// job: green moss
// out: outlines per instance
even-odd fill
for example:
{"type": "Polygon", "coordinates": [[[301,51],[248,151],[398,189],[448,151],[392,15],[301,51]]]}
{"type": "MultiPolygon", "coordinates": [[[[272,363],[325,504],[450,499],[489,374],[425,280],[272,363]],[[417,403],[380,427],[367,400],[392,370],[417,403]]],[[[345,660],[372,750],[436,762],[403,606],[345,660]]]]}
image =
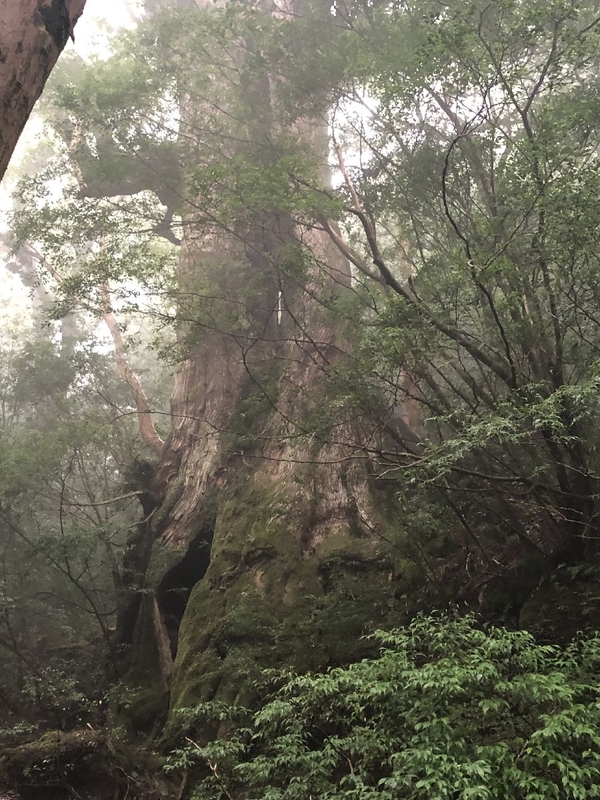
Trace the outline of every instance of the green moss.
{"type": "Polygon", "coordinates": [[[374,538],[357,538],[344,531],[339,531],[329,536],[317,546],[316,557],[323,563],[333,559],[345,562],[350,566],[353,561],[359,564],[378,560],[382,552],[389,549],[383,540],[374,538]]]}
{"type": "Polygon", "coordinates": [[[300,510],[307,507],[292,492],[265,481],[247,479],[230,488],[220,499],[210,564],[205,577],[192,591],[180,630],[179,647],[172,689],[168,734],[172,736],[180,724],[177,710],[208,700],[242,698],[247,704],[252,698],[252,680],[259,677],[262,669],[285,664],[304,670],[345,663],[361,657],[372,647],[363,636],[384,623],[397,624],[406,621],[407,601],[396,585],[405,577],[395,566],[395,556],[383,540],[357,532],[348,522],[334,521],[335,528],[307,554],[302,534],[311,523],[300,510]]]}
{"type": "Polygon", "coordinates": [[[166,547],[162,546],[162,543],[157,543],[152,549],[149,563],[144,578],[144,589],[147,591],[151,590],[155,591],[168,571],[179,563],[184,556],[187,550],[187,544],[177,544],[166,547]]]}
{"type": "Polygon", "coordinates": [[[127,657],[128,666],[123,675],[120,683],[116,688],[111,699],[111,713],[115,724],[122,726],[132,735],[151,732],[156,726],[157,721],[164,719],[168,709],[169,699],[169,688],[162,675],[159,666],[160,660],[154,627],[152,607],[155,600],[149,592],[142,597],[141,609],[133,643],[127,657]]]}
{"type": "Polygon", "coordinates": [[[132,800],[159,800],[174,796],[176,789],[165,780],[162,770],[162,759],[148,749],[137,746],[124,737],[86,729],[72,732],[50,731],[35,741],[16,747],[3,749],[0,753],[0,790],[14,790],[15,795],[32,800],[39,798],[103,798],[128,797],[132,800]]]}
{"type": "Polygon", "coordinates": [[[87,782],[112,783],[111,764],[114,760],[110,752],[106,737],[99,732],[86,730],[69,733],[54,731],[48,732],[36,741],[3,751],[0,766],[0,775],[6,786],[53,787],[60,787],[83,780],[87,782]]]}

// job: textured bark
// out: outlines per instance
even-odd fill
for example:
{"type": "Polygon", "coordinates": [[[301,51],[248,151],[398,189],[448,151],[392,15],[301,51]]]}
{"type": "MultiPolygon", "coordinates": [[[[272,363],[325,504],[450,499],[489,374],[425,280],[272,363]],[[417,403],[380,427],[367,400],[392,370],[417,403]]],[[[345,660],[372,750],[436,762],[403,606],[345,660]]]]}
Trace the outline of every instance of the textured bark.
{"type": "Polygon", "coordinates": [[[85,0],[0,0],[0,94],[1,110],[0,133],[0,180],[4,174],[19,137],[52,69],[56,62],[85,6],[85,0]]]}
{"type": "MultiPolygon", "coordinates": [[[[167,623],[176,593],[186,598],[178,616],[181,622],[170,688],[173,709],[211,699],[244,701],[256,668],[285,662],[312,668],[356,658],[363,632],[406,607],[393,599],[399,572],[376,517],[363,457],[356,454],[360,433],[350,421],[317,438],[302,432],[302,406],[316,403],[327,369],[343,349],[338,330],[327,320],[317,299],[345,292],[350,284],[350,263],[324,230],[298,226],[283,214],[258,212],[231,229],[198,230],[192,213],[185,221],[179,275],[184,298],[219,297],[221,305],[203,312],[202,323],[181,334],[188,351],[178,373],[172,404],[172,430],[156,469],[153,494],[158,505],[137,536],[131,554],[143,593],[154,592],[158,607],[140,601],[135,631],[130,626],[135,614],[127,608],[130,681],[137,684],[148,671],[148,654],[153,654],[155,675],[170,673],[165,663],[167,623]],[[306,285],[286,274],[284,260],[289,247],[302,247],[313,257],[306,285]],[[251,420],[242,410],[254,391],[259,398],[269,397],[266,410],[251,420]],[[231,309],[242,308],[242,322],[222,325],[231,309]],[[236,441],[241,429],[249,444],[236,441]]],[[[272,80],[264,75],[257,80],[255,109],[262,115],[250,127],[268,142],[273,133],[272,80]]],[[[296,126],[296,133],[327,163],[327,130],[322,120],[305,119],[296,126]]],[[[193,143],[194,113],[202,116],[202,109],[184,109],[189,158],[202,151],[201,142],[193,143]]]]}

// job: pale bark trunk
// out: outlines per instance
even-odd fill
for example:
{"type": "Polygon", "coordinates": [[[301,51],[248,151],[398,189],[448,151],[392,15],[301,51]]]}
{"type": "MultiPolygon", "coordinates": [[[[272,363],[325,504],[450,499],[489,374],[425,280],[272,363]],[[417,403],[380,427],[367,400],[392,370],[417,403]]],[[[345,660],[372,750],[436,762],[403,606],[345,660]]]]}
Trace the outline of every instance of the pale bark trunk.
{"type": "Polygon", "coordinates": [[[4,174],[17,142],[36,101],[40,95],[47,79],[85,6],[85,0],[0,0],[0,180],[4,174]]]}
{"type": "Polygon", "coordinates": [[[120,377],[129,385],[135,400],[140,434],[145,444],[156,452],[161,452],[164,442],[158,433],[154,424],[150,403],[140,379],[131,366],[128,359],[120,328],[115,316],[111,309],[109,286],[104,285],[102,289],[104,302],[104,309],[102,317],[108,328],[114,343],[116,364],[120,377]]]}

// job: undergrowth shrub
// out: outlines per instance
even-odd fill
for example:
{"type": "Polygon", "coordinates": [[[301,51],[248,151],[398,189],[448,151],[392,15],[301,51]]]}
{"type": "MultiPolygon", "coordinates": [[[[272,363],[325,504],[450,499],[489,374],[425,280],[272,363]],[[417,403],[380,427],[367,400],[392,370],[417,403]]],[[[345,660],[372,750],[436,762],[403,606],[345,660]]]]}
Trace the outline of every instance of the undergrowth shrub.
{"type": "Polygon", "coordinates": [[[182,748],[173,752],[167,768],[197,774],[194,798],[265,800],[365,800],[376,797],[385,800],[577,800],[600,797],[600,637],[579,640],[564,648],[537,644],[528,632],[481,627],[472,615],[461,619],[452,617],[418,617],[408,628],[374,634],[381,647],[378,657],[319,674],[288,676],[258,711],[248,716],[249,724],[242,724],[243,711],[216,703],[183,712],[199,719],[231,722],[232,734],[202,745],[190,735],[182,748]]]}

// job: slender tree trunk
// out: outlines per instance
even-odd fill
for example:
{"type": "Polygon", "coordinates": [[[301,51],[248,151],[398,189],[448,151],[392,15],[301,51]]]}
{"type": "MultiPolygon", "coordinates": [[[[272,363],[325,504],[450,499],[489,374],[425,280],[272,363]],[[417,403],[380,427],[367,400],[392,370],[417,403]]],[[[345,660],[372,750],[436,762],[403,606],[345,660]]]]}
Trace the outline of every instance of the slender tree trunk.
{"type": "Polygon", "coordinates": [[[154,423],[151,406],[143,386],[138,376],[132,368],[128,359],[120,327],[112,310],[108,284],[103,284],[102,289],[104,304],[104,309],[102,317],[110,332],[114,344],[117,369],[121,378],[129,385],[135,400],[140,434],[145,444],[152,450],[160,451],[164,443],[157,431],[154,423]]]}

